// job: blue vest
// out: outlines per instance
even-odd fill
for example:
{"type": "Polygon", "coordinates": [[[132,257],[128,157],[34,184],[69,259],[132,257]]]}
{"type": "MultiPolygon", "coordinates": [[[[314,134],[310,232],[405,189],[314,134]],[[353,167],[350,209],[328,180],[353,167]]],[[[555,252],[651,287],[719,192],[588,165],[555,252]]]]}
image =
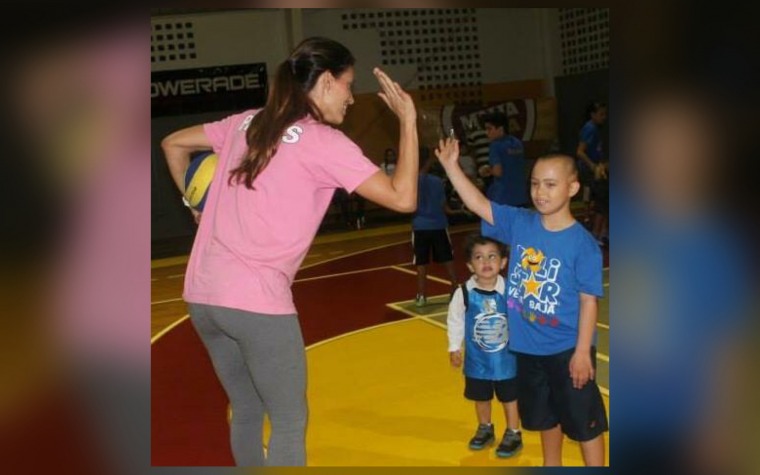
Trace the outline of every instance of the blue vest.
{"type": "Polygon", "coordinates": [[[464,375],[473,378],[491,380],[500,380],[511,379],[516,376],[516,356],[507,349],[508,334],[506,297],[495,290],[490,291],[474,288],[469,292],[464,283],[461,287],[465,304],[465,348],[464,375]]]}

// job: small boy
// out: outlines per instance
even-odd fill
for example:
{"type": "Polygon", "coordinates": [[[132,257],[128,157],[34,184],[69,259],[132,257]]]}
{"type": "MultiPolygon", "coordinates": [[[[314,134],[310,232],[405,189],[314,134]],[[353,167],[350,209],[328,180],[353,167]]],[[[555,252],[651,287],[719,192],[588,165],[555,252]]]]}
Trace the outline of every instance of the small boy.
{"type": "Polygon", "coordinates": [[[507,264],[505,247],[492,239],[478,235],[468,236],[465,247],[468,268],[474,275],[456,290],[449,305],[447,328],[451,364],[455,367],[462,367],[462,343],[464,339],[465,398],[474,401],[479,424],[475,435],[469,442],[470,449],[479,450],[494,442],[494,426],[491,422],[491,403],[494,393],[503,405],[507,426],[500,444],[496,450],[496,455],[500,457],[511,457],[521,449],[522,441],[519,425],[517,404],[516,357],[507,348],[508,341],[506,290],[504,279],[500,274],[507,264]]]}
{"type": "Polygon", "coordinates": [[[561,465],[562,440],[565,435],[580,443],[585,464],[589,466],[605,465],[604,434],[609,427],[601,394],[595,381],[597,298],[603,296],[601,252],[594,238],[570,213],[570,201],[580,188],[575,160],[567,155],[549,155],[538,158],[532,172],[530,192],[536,211],[492,203],[468,180],[457,164],[458,143],[448,139],[436,153],[453,184],[470,210],[482,218],[481,233],[510,245],[507,293],[508,321],[510,330],[509,349],[517,354],[518,407],[523,428],[541,432],[544,466],[561,465]]]}

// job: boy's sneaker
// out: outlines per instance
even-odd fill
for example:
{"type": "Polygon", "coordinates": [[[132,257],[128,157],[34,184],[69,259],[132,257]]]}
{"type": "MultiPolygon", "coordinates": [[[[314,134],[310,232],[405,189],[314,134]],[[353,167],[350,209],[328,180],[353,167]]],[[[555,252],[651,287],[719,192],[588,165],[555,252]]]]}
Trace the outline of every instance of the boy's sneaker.
{"type": "Polygon", "coordinates": [[[478,450],[483,449],[486,445],[490,445],[495,441],[494,430],[493,424],[479,424],[476,433],[473,438],[469,441],[469,445],[470,449],[478,450]]]}
{"type": "Polygon", "coordinates": [[[418,294],[415,299],[415,304],[417,307],[421,307],[425,306],[427,302],[425,296],[418,294]]]}
{"type": "Polygon", "coordinates": [[[518,430],[507,429],[504,433],[503,438],[496,450],[496,456],[503,458],[510,457],[516,454],[522,447],[522,443],[521,432],[518,430]]]}

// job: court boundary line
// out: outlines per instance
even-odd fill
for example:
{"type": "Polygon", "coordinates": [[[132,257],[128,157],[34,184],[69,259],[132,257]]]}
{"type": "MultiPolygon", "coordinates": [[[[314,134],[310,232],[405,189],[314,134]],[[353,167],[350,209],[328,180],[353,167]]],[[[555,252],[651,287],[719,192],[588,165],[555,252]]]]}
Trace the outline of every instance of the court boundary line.
{"type": "MultiPolygon", "coordinates": [[[[396,265],[388,265],[384,266],[362,269],[332,274],[327,274],[318,276],[310,277],[303,278],[294,280],[293,284],[294,283],[304,282],[322,279],[336,277],[361,273],[382,270],[391,269],[396,265]]],[[[401,265],[405,265],[408,263],[403,263],[401,265]]]]}
{"type": "Polygon", "coordinates": [[[179,298],[168,299],[164,300],[154,301],[151,302],[151,306],[153,305],[157,305],[161,304],[170,303],[178,301],[184,301],[183,297],[177,297],[179,298]]]}
{"type": "Polygon", "coordinates": [[[190,318],[188,313],[182,317],[169,325],[160,331],[155,335],[151,339],[150,343],[152,346],[155,342],[184,321],[190,318]]]}
{"type": "MultiPolygon", "coordinates": [[[[425,277],[430,280],[448,285],[452,285],[450,281],[429,274],[425,277]]],[[[412,270],[396,266],[390,266],[395,270],[405,273],[417,276],[417,272],[412,270]]]]}
{"type": "Polygon", "coordinates": [[[415,318],[405,318],[403,319],[397,320],[389,322],[385,322],[355,330],[328,338],[328,339],[319,341],[305,347],[306,351],[340,339],[351,336],[371,330],[384,327],[389,326],[400,323],[413,321],[415,318]]]}

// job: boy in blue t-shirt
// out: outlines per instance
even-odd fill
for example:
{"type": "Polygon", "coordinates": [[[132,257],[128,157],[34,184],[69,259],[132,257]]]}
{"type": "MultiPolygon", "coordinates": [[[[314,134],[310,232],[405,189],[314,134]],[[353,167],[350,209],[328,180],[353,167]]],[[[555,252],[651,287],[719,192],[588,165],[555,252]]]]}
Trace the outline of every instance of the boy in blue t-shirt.
{"type": "Polygon", "coordinates": [[[580,443],[585,464],[589,466],[604,466],[604,434],[609,428],[601,393],[594,380],[597,298],[603,296],[601,252],[593,237],[570,213],[570,201],[580,188],[575,160],[567,155],[551,155],[538,158],[532,172],[530,192],[536,211],[492,203],[468,180],[457,164],[458,143],[450,139],[441,143],[436,153],[448,176],[469,209],[482,218],[482,233],[509,245],[511,249],[507,274],[507,293],[509,349],[517,354],[518,406],[523,428],[541,432],[544,466],[561,465],[562,440],[565,435],[580,443]]]}

